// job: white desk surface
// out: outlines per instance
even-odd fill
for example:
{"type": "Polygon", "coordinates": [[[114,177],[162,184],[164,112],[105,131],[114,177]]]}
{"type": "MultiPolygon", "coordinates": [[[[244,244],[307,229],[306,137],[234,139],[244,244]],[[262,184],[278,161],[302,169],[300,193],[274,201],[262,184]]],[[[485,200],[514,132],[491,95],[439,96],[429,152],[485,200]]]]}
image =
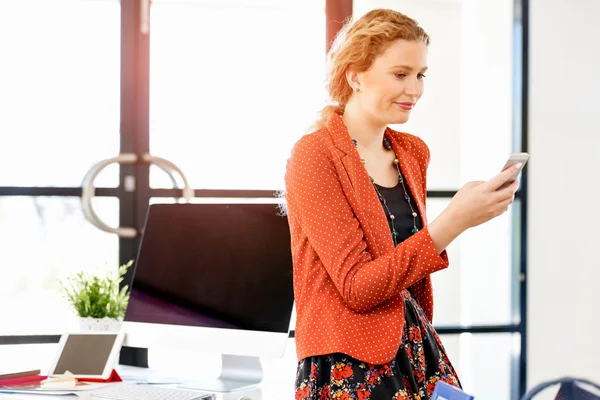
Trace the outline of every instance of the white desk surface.
{"type": "MultiPolygon", "coordinates": [[[[263,383],[254,388],[227,393],[216,393],[215,400],[239,400],[244,396],[254,400],[287,400],[293,397],[293,388],[288,385],[283,385],[263,383]]],[[[0,400],[46,400],[57,399],[66,400],[87,400],[91,399],[90,392],[80,392],[80,395],[67,395],[55,396],[36,394],[0,394],[0,400]]],[[[175,385],[156,385],[163,387],[175,387],[175,385]]]]}
{"type": "MultiPolygon", "coordinates": [[[[46,400],[44,399],[53,400],[95,400],[95,398],[91,398],[89,394],[79,396],[71,395],[53,396],[34,394],[0,394],[0,399],[5,400],[46,400]]],[[[275,391],[274,393],[261,391],[238,392],[221,394],[217,394],[216,399],[219,400],[239,400],[242,396],[246,396],[253,400],[261,399],[272,399],[276,400],[285,398],[287,400],[294,397],[286,396],[288,397],[282,396],[277,397],[277,392],[275,391]]]]}
{"type": "MultiPolygon", "coordinates": [[[[254,388],[227,393],[216,393],[216,400],[240,400],[241,397],[246,396],[253,400],[286,400],[294,398],[293,388],[295,375],[295,359],[280,359],[276,364],[268,365],[263,365],[265,374],[263,382],[254,388]]],[[[212,374],[204,375],[204,370],[200,368],[202,363],[187,358],[188,364],[182,366],[180,357],[175,356],[174,358],[168,357],[157,364],[168,368],[154,371],[144,368],[138,368],[126,366],[118,366],[116,371],[126,380],[136,377],[150,377],[161,382],[160,378],[167,378],[172,377],[178,380],[187,381],[193,381],[194,377],[199,375],[203,377],[212,378],[212,374]],[[196,364],[200,366],[196,369],[196,364]]],[[[29,346],[0,346],[0,350],[5,348],[1,359],[15,361],[15,368],[19,369],[28,366],[49,364],[49,360],[54,354],[53,346],[27,345],[29,346]],[[26,352],[21,347],[33,347],[26,352]],[[26,364],[19,363],[24,359],[28,359],[26,364]],[[31,357],[37,364],[31,364],[31,357]]],[[[76,400],[80,399],[87,400],[91,398],[89,392],[82,392],[77,396],[52,396],[36,394],[8,394],[0,393],[0,400],[43,400],[47,399],[76,400]]],[[[160,386],[169,387],[175,387],[176,385],[161,384],[160,386]]]]}
{"type": "MultiPolygon", "coordinates": [[[[219,394],[216,395],[216,400],[239,400],[242,396],[246,396],[253,400],[284,400],[293,399],[293,395],[283,396],[282,391],[275,388],[261,388],[250,391],[244,391],[219,394]]],[[[89,393],[79,396],[71,395],[53,396],[34,394],[0,394],[0,399],[3,400],[60,400],[91,400],[89,393]]]]}

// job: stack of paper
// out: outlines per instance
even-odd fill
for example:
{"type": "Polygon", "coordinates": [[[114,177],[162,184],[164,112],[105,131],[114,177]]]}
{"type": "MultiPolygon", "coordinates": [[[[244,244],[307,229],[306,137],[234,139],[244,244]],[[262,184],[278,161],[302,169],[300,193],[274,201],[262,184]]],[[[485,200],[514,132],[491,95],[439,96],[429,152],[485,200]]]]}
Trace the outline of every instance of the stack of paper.
{"type": "Polygon", "coordinates": [[[58,377],[48,378],[42,381],[41,382],[41,389],[58,390],[70,390],[75,388],[77,384],[77,380],[70,371],[66,371],[64,374],[58,377]]]}

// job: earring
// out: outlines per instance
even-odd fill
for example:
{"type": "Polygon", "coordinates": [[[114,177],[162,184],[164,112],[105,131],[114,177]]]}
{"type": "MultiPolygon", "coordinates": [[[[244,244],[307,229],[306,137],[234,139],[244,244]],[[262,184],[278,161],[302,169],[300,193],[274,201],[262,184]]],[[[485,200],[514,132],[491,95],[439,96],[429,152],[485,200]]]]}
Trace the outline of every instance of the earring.
{"type": "Polygon", "coordinates": [[[356,87],[354,90],[357,92],[360,92],[360,88],[356,87]]]}

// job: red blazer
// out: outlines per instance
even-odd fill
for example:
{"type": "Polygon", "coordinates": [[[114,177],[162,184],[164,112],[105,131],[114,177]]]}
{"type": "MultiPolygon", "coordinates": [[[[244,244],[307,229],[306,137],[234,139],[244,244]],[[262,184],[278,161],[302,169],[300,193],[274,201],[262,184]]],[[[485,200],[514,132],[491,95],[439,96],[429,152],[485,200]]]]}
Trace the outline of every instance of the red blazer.
{"type": "Polygon", "coordinates": [[[340,352],[365,362],[381,364],[391,361],[399,349],[405,320],[403,290],[408,288],[431,320],[433,311],[433,300],[430,274],[448,266],[447,252],[437,253],[428,231],[425,213],[426,191],[426,171],[430,158],[428,146],[416,136],[387,129],[388,135],[401,165],[403,175],[413,195],[423,222],[423,229],[395,247],[393,243],[386,216],[368,175],[353,144],[340,115],[334,113],[326,127],[301,138],[293,148],[285,176],[287,209],[294,266],[294,291],[297,315],[295,331],[298,361],[310,356],[340,352]]]}

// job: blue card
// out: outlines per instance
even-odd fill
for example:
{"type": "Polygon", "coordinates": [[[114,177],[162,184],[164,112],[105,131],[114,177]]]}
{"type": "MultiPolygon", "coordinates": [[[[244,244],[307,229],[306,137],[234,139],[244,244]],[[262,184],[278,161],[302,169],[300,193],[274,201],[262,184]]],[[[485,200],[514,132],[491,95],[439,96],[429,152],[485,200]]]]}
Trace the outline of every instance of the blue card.
{"type": "Polygon", "coordinates": [[[474,397],[465,393],[461,389],[446,383],[442,381],[438,381],[435,387],[434,391],[432,395],[431,400],[473,400],[474,397]]]}

